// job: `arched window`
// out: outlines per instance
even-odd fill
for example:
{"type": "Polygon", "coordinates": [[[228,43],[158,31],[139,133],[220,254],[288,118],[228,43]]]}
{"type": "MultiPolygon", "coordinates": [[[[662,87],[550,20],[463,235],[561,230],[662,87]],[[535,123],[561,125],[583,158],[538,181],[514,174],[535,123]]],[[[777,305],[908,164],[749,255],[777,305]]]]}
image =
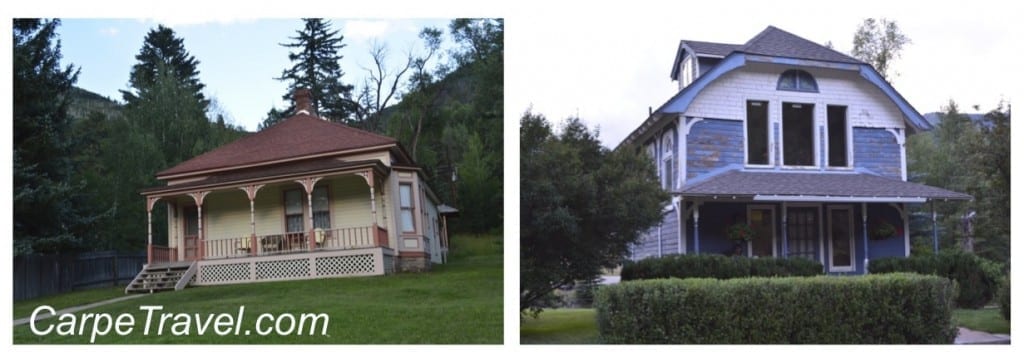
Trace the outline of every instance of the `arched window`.
{"type": "Polygon", "coordinates": [[[671,190],[675,188],[676,184],[676,177],[675,173],[677,169],[675,157],[675,147],[673,138],[674,136],[674,131],[670,130],[663,135],[662,142],[662,167],[663,173],[662,177],[665,190],[671,190]]]}
{"type": "Polygon", "coordinates": [[[778,90],[798,91],[807,92],[818,92],[818,86],[813,76],[807,72],[802,70],[787,70],[780,75],[777,86],[778,90]]]}

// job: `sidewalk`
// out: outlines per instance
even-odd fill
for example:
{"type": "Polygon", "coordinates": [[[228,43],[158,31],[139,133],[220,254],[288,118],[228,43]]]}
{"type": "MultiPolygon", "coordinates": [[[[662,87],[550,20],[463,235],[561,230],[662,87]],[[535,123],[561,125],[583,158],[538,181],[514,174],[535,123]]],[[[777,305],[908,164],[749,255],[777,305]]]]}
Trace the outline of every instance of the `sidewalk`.
{"type": "Polygon", "coordinates": [[[966,328],[960,327],[959,330],[958,335],[955,340],[954,344],[1010,344],[1010,335],[996,334],[992,334],[987,332],[970,330],[966,328]]]}
{"type": "MultiPolygon", "coordinates": [[[[52,317],[56,315],[58,316],[67,313],[72,313],[122,301],[133,299],[149,295],[147,294],[134,294],[103,301],[101,301],[89,304],[57,310],[55,315],[51,315],[47,313],[42,313],[36,317],[36,321],[37,321],[52,317]]],[[[21,325],[26,324],[30,321],[31,316],[14,320],[14,327],[21,325]]]]}

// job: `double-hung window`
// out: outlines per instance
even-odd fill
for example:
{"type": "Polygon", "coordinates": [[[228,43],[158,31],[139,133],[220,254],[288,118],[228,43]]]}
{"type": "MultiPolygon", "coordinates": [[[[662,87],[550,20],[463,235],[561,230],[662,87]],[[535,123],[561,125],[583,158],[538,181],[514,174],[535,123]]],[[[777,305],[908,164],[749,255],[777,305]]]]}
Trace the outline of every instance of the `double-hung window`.
{"type": "Polygon", "coordinates": [[[401,218],[400,223],[402,232],[411,233],[415,232],[415,217],[412,184],[410,183],[402,183],[399,185],[400,193],[400,202],[401,218]]]}

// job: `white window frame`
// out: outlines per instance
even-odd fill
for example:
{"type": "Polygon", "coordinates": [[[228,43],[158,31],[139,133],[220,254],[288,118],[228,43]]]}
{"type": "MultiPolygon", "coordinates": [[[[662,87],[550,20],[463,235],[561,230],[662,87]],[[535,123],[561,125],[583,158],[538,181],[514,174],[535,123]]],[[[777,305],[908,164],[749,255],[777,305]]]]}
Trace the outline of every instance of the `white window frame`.
{"type": "MultiPolygon", "coordinates": [[[[751,211],[756,210],[770,210],[772,217],[771,221],[772,243],[772,257],[778,257],[777,225],[776,224],[777,217],[775,207],[774,205],[747,205],[747,210],[746,214],[748,227],[751,223],[751,211]]],[[[747,257],[753,257],[752,250],[752,242],[747,241],[747,257]]]]}
{"type": "Polygon", "coordinates": [[[745,167],[754,168],[769,168],[774,167],[774,159],[773,150],[774,136],[772,132],[771,109],[772,108],[771,101],[767,100],[753,99],[747,99],[743,101],[744,113],[747,111],[747,107],[750,102],[760,102],[767,106],[766,111],[766,129],[768,156],[768,160],[767,164],[749,164],[749,139],[747,127],[748,119],[746,114],[744,114],[743,125],[744,159],[744,163],[745,167]]]}
{"type": "Polygon", "coordinates": [[[852,205],[829,205],[827,209],[827,221],[829,234],[827,238],[828,242],[828,258],[829,272],[854,272],[856,269],[857,255],[855,241],[854,221],[855,217],[852,205]],[[838,210],[846,210],[849,214],[848,226],[849,238],[849,244],[851,256],[850,259],[850,266],[836,266],[834,260],[834,248],[833,243],[834,239],[831,235],[833,230],[832,212],[838,210]]]}
{"type": "MultiPolygon", "coordinates": [[[[806,208],[808,207],[817,209],[818,225],[819,230],[818,235],[819,250],[818,248],[819,258],[818,262],[822,264],[824,269],[826,263],[824,254],[825,250],[824,235],[824,231],[826,228],[826,224],[822,221],[827,219],[823,217],[823,203],[791,202],[784,202],[783,209],[796,208],[806,208]]],[[[788,217],[788,212],[786,212],[786,213],[788,217]]]]}
{"type": "Polygon", "coordinates": [[[419,231],[417,230],[416,203],[416,197],[413,182],[400,181],[399,184],[399,210],[400,212],[398,222],[398,228],[401,233],[406,234],[415,234],[419,231]],[[412,230],[406,230],[404,224],[404,211],[409,209],[412,222],[412,230]],[[409,206],[407,207],[402,204],[402,186],[408,186],[409,190],[409,206]]]}
{"type": "Polygon", "coordinates": [[[820,139],[819,135],[820,127],[816,119],[816,112],[819,105],[813,102],[780,101],[779,110],[779,119],[780,131],[778,147],[779,147],[780,167],[790,169],[814,169],[819,168],[820,163],[819,150],[820,139]],[[784,109],[787,104],[809,105],[813,106],[811,112],[812,142],[812,165],[786,165],[785,156],[785,126],[784,109]]]}
{"type": "Polygon", "coordinates": [[[824,132],[825,138],[825,153],[824,168],[831,170],[844,170],[848,171],[854,169],[853,160],[853,154],[852,150],[853,146],[853,137],[852,132],[853,128],[849,117],[850,105],[825,104],[825,128],[824,132]],[[846,153],[846,166],[831,166],[829,162],[831,137],[829,133],[829,128],[828,107],[841,107],[845,108],[845,115],[844,120],[846,141],[846,145],[845,149],[846,153]]]}

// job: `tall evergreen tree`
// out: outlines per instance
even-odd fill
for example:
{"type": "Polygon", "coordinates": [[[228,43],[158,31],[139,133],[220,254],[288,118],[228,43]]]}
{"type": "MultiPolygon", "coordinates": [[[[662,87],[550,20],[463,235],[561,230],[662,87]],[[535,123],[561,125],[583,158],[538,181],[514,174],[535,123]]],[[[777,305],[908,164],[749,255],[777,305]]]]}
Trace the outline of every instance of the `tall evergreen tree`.
{"type": "MultiPolygon", "coordinates": [[[[129,80],[129,85],[136,90],[152,86],[157,80],[161,70],[160,66],[166,66],[176,80],[180,82],[189,89],[204,109],[210,104],[201,91],[206,86],[199,81],[198,60],[188,53],[184,46],[183,38],[178,38],[173,30],[162,25],[158,25],[156,29],[150,30],[146,35],[143,46],[135,58],[139,62],[132,67],[129,80]]],[[[122,91],[125,101],[130,103],[138,98],[132,93],[127,91],[122,91]]]]}
{"type": "Polygon", "coordinates": [[[130,89],[121,91],[126,102],[125,110],[128,120],[150,134],[158,143],[164,160],[161,164],[167,166],[183,161],[216,146],[211,140],[211,124],[206,115],[210,102],[202,93],[204,86],[199,80],[198,61],[185,49],[182,38],[177,38],[173,30],[159,25],[147,34],[140,52],[136,57],[139,62],[132,67],[130,78],[130,89]]]}
{"type": "MultiPolygon", "coordinates": [[[[280,45],[296,50],[289,53],[289,60],[293,62],[293,66],[283,71],[281,76],[276,79],[288,82],[288,89],[283,98],[290,103],[294,89],[301,88],[309,89],[312,93],[313,107],[319,115],[332,121],[350,123],[359,105],[352,98],[352,85],[342,83],[343,72],[339,63],[342,58],[339,51],[346,46],[342,42],[344,38],[337,30],[332,30],[330,21],[316,18],[303,19],[304,28],[296,31],[296,37],[290,37],[294,42],[280,45]]],[[[260,128],[267,128],[283,118],[281,112],[273,108],[260,128]]],[[[294,104],[282,112],[289,116],[295,111],[294,104]]]]}
{"type": "Polygon", "coordinates": [[[60,42],[55,32],[60,20],[13,19],[13,127],[14,131],[13,172],[14,183],[13,192],[14,213],[13,230],[15,255],[37,252],[57,252],[80,248],[85,234],[95,217],[81,211],[77,204],[81,197],[78,189],[80,185],[73,176],[76,170],[71,155],[70,119],[68,112],[71,91],[79,73],[73,66],[61,67],[60,42]]]}

